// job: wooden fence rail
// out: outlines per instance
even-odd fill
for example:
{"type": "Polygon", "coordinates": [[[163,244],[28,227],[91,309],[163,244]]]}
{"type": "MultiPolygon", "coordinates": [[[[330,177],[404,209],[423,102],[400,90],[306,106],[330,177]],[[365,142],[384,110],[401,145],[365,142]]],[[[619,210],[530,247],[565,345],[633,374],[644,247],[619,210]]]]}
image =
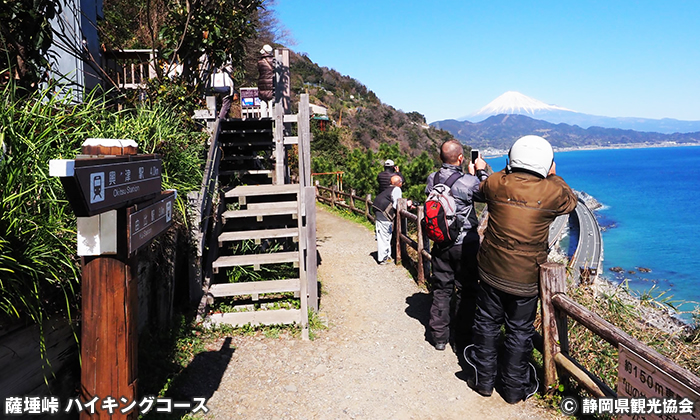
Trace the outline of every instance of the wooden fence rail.
{"type": "MultiPolygon", "coordinates": [[[[587,370],[568,354],[568,338],[567,317],[569,316],[586,328],[618,349],[624,348],[632,351],[663,372],[659,374],[665,381],[680,383],[696,395],[680,395],[698,404],[697,400],[700,395],[700,378],[650,347],[640,342],[610,323],[581,305],[566,295],[566,270],[562,264],[546,263],[540,269],[540,292],[542,312],[542,329],[543,333],[542,348],[545,382],[546,389],[550,389],[558,383],[557,366],[573,378],[595,397],[617,398],[618,394],[600,379],[587,370]]],[[[665,398],[667,390],[661,393],[661,398],[665,398]]]]}
{"type": "MultiPolygon", "coordinates": [[[[397,206],[397,216],[394,222],[394,230],[397,241],[395,241],[396,251],[395,264],[402,264],[402,257],[407,257],[406,244],[416,251],[417,255],[416,260],[409,258],[410,262],[416,270],[418,284],[425,285],[428,276],[430,271],[429,264],[431,260],[429,241],[422,230],[422,224],[417,222],[423,218],[423,206],[416,206],[416,215],[407,209],[407,199],[400,199],[397,206]],[[408,236],[407,225],[407,219],[416,223],[416,229],[417,241],[408,236]]],[[[321,186],[316,181],[317,196],[318,200],[331,206],[345,208],[356,214],[363,215],[371,222],[375,222],[372,207],[373,202],[370,194],[363,198],[356,195],[354,190],[349,193],[338,190],[336,186],[330,188],[321,186]],[[359,208],[354,204],[358,201],[364,203],[363,208],[359,208]],[[347,198],[349,203],[339,197],[347,198]]]]}
{"type": "MultiPolygon", "coordinates": [[[[589,371],[569,355],[567,319],[569,316],[600,337],[620,350],[621,347],[627,348],[645,359],[690,391],[689,399],[695,403],[696,409],[700,404],[700,378],[648,346],[638,341],[573,300],[566,293],[566,268],[563,264],[547,263],[540,268],[540,292],[542,316],[542,334],[535,337],[536,346],[543,355],[544,383],[547,391],[555,388],[559,380],[558,370],[574,379],[594,397],[603,398],[618,398],[618,393],[589,371]]],[[[396,235],[396,264],[401,264],[402,258],[407,256],[406,244],[417,252],[417,261],[410,260],[417,270],[419,284],[424,284],[429,273],[430,253],[430,242],[424,234],[422,224],[418,222],[423,218],[423,208],[418,206],[415,214],[407,210],[406,199],[401,199],[398,204],[397,215],[394,228],[396,235]],[[407,233],[408,220],[416,223],[417,240],[412,239],[407,233]]],[[[347,193],[334,188],[322,187],[316,183],[317,199],[334,207],[341,207],[362,215],[374,223],[371,195],[359,198],[354,191],[347,193]],[[359,201],[364,203],[364,208],[358,208],[355,203],[359,201]],[[348,198],[348,205],[343,198],[348,198]]]]}

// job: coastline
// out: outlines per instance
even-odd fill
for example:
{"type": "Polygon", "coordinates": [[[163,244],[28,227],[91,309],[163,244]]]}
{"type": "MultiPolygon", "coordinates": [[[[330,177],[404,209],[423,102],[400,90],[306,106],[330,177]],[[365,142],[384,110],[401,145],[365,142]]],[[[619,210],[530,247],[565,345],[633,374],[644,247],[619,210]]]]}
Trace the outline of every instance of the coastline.
{"type": "Polygon", "coordinates": [[[700,143],[688,143],[666,142],[660,143],[636,143],[614,144],[607,146],[582,146],[578,147],[554,148],[555,153],[556,152],[580,151],[585,150],[599,150],[622,149],[631,149],[654,148],[696,146],[700,146],[700,143]]]}
{"type": "Polygon", "coordinates": [[[639,316],[638,321],[642,324],[655,328],[670,335],[677,336],[692,333],[694,326],[675,316],[677,312],[652,299],[648,301],[652,305],[647,305],[638,297],[630,294],[629,290],[621,283],[617,285],[599,274],[593,282],[592,287],[596,296],[603,294],[610,296],[618,296],[623,303],[633,306],[638,312],[639,316]]]}
{"type": "MultiPolygon", "coordinates": [[[[634,143],[612,144],[605,146],[597,145],[593,145],[569,147],[553,147],[554,153],[563,152],[594,150],[628,149],[658,148],[675,147],[695,147],[700,146],[700,143],[688,143],[666,142],[662,142],[660,143],[634,143]]],[[[498,149],[483,149],[484,159],[490,159],[502,157],[508,154],[508,150],[498,149]]]]}

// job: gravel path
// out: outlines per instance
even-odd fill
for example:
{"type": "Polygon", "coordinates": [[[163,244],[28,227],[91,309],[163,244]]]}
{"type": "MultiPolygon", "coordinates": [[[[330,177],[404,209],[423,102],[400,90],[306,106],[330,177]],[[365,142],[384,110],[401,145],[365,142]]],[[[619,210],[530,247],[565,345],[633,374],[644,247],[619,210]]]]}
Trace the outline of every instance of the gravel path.
{"type": "Polygon", "coordinates": [[[532,399],[516,405],[506,404],[496,392],[491,398],[484,398],[470,390],[463,379],[457,356],[449,350],[438,352],[426,341],[426,327],[430,296],[419,288],[403,267],[391,265],[378,266],[370,253],[377,251],[374,234],[366,228],[333,215],[319,207],[317,214],[318,249],[321,257],[319,273],[322,289],[320,314],[330,327],[319,332],[313,342],[287,337],[267,338],[260,335],[232,337],[226,342],[222,339],[214,350],[203,355],[199,374],[204,380],[199,391],[211,396],[206,406],[211,410],[205,417],[215,419],[546,419],[564,418],[551,411],[540,407],[532,399]]]}

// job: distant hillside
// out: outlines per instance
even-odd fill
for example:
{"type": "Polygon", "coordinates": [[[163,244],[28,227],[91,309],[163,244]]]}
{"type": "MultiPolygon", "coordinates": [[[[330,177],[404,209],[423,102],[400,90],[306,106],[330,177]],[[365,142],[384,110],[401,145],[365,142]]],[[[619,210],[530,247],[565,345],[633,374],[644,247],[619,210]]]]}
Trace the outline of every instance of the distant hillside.
{"type": "Polygon", "coordinates": [[[425,117],[417,112],[405,113],[381,102],[374,93],[356,79],[342,75],[335,70],[319,66],[310,60],[308,56],[290,51],[290,59],[292,102],[297,105],[299,93],[309,93],[310,103],[327,107],[332,122],[346,128],[342,141],[350,149],[359,147],[376,151],[381,143],[393,144],[398,143],[402,152],[415,157],[426,150],[432,157],[437,157],[439,145],[444,141],[454,137],[450,133],[426,124],[425,117]]]}
{"type": "Polygon", "coordinates": [[[482,149],[490,147],[497,149],[508,149],[513,142],[523,135],[534,134],[539,135],[549,140],[554,147],[571,147],[602,146],[633,144],[659,144],[671,142],[693,144],[700,143],[700,132],[666,134],[609,128],[593,127],[585,129],[575,125],[562,124],[554,124],[521,115],[502,115],[492,116],[483,121],[476,123],[465,121],[449,120],[434,122],[432,126],[449,132],[462,142],[470,146],[482,149]]]}
{"type": "Polygon", "coordinates": [[[504,93],[488,104],[477,111],[457,120],[461,121],[480,122],[491,116],[506,114],[522,115],[554,124],[562,123],[587,128],[595,126],[599,127],[648,132],[655,132],[668,134],[675,133],[688,133],[700,131],[700,121],[685,121],[668,118],[658,119],[623,117],[609,117],[593,115],[582,113],[555,105],[551,105],[514,91],[504,93]]]}

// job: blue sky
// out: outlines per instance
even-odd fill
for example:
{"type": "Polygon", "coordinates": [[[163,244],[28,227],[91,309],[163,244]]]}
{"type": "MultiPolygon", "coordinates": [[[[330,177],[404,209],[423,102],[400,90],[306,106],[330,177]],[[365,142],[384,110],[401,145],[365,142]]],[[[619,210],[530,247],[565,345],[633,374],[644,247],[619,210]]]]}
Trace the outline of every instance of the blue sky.
{"type": "Polygon", "coordinates": [[[381,101],[405,112],[417,111],[425,115],[428,122],[465,116],[477,110],[505,92],[514,90],[541,101],[585,113],[613,117],[671,118],[700,121],[700,0],[635,1],[456,1],[329,0],[317,2],[295,0],[278,0],[274,8],[281,24],[290,32],[295,44],[290,46],[294,51],[306,53],[312,61],[354,78],[376,93],[381,101]]]}

